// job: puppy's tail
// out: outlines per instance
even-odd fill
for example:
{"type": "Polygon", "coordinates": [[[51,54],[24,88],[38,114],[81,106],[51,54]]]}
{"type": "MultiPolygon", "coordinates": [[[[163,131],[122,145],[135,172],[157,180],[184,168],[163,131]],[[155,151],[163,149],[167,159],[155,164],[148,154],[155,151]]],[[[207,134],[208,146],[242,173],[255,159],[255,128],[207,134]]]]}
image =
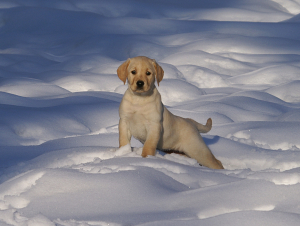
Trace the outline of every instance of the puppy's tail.
{"type": "Polygon", "coordinates": [[[210,118],[207,120],[206,125],[201,124],[192,119],[188,118],[187,120],[196,126],[196,127],[200,133],[206,133],[210,131],[212,127],[212,119],[210,118]]]}

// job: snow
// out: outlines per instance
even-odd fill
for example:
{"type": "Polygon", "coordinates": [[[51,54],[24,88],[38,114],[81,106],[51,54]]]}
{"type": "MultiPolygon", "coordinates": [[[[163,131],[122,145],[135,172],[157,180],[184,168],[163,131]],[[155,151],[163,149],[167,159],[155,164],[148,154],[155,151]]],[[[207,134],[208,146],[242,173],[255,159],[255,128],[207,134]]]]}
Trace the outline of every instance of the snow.
{"type": "Polygon", "coordinates": [[[300,138],[300,0],[230,0],[226,1],[208,0],[199,1],[191,0],[180,1],[158,0],[0,0],[0,226],[77,226],[130,225],[143,226],[166,225],[229,225],[233,226],[262,225],[300,225],[300,138]],[[164,68],[165,76],[158,88],[162,96],[163,103],[176,115],[192,118],[203,123],[211,116],[214,128],[207,134],[203,134],[203,139],[218,159],[222,161],[226,170],[214,170],[199,166],[195,160],[180,155],[157,152],[156,156],[141,158],[142,144],[133,139],[130,145],[118,149],[118,107],[127,87],[116,75],[117,67],[128,58],[140,55],[154,58],[164,68]]]}

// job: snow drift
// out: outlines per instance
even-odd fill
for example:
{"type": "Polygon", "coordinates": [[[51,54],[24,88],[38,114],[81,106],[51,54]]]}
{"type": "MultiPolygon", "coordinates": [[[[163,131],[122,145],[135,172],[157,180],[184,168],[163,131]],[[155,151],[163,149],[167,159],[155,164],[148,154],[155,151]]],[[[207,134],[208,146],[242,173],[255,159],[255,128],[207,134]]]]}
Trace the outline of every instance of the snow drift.
{"type": "Polygon", "coordinates": [[[224,1],[206,0],[202,1],[134,0],[67,0],[0,0],[0,212],[0,225],[28,226],[131,225],[233,225],[299,225],[300,219],[299,195],[300,183],[300,94],[299,89],[300,73],[300,2],[289,0],[238,1],[234,0],[224,1]],[[132,148],[128,146],[118,149],[118,108],[123,94],[127,87],[117,78],[116,69],[126,58],[143,55],[156,59],[165,71],[165,76],[159,87],[163,102],[173,114],[192,118],[203,123],[210,116],[213,120],[213,128],[203,139],[219,160],[224,164],[225,170],[213,170],[199,166],[195,160],[174,154],[168,155],[158,151],[155,157],[141,158],[141,143],[132,139],[132,148]]]}

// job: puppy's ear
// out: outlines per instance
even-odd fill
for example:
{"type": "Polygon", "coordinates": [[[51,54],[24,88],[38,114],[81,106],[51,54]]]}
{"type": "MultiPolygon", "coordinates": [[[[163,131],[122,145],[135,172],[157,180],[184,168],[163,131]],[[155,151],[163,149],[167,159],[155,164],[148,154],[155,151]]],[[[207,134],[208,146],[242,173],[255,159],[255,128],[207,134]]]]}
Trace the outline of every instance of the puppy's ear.
{"type": "Polygon", "coordinates": [[[130,62],[130,58],[128,58],[125,62],[118,67],[117,72],[119,79],[124,82],[125,85],[126,81],[128,74],[127,69],[130,62]]]}
{"type": "Polygon", "coordinates": [[[155,68],[156,72],[156,76],[157,84],[160,85],[158,84],[162,81],[164,74],[164,72],[161,66],[157,64],[157,63],[153,58],[152,62],[153,60],[153,64],[155,68]]]}

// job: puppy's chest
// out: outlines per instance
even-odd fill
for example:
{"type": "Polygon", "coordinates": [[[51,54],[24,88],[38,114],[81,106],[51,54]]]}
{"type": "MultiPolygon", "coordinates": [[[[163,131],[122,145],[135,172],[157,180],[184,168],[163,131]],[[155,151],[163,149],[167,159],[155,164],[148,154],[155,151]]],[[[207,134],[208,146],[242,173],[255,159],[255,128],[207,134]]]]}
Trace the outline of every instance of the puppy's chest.
{"type": "Polygon", "coordinates": [[[142,142],[144,142],[145,141],[147,137],[147,133],[150,123],[151,123],[147,116],[147,115],[142,114],[137,112],[134,112],[130,114],[128,120],[129,125],[129,129],[131,133],[134,137],[142,142]]]}
{"type": "Polygon", "coordinates": [[[143,97],[138,97],[132,96],[127,94],[123,99],[120,109],[120,117],[125,120],[132,136],[144,143],[147,138],[148,133],[154,125],[161,124],[162,122],[162,105],[159,98],[157,96],[143,97]]]}

